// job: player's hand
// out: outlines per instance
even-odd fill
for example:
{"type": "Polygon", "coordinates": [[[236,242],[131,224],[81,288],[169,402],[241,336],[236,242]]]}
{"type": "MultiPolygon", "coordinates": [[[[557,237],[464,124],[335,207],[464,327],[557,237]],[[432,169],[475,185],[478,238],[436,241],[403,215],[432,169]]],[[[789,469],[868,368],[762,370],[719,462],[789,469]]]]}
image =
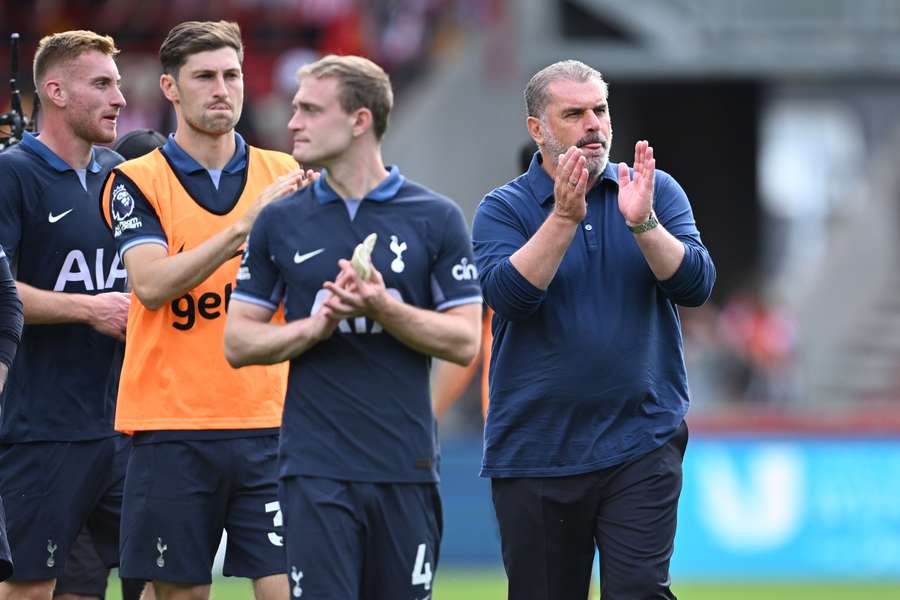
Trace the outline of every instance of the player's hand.
{"type": "Polygon", "coordinates": [[[338,262],[341,271],[335,282],[326,282],[323,287],[331,292],[332,296],[325,303],[339,319],[352,318],[358,316],[367,316],[375,320],[381,309],[389,299],[383,278],[378,270],[372,264],[370,277],[366,280],[359,276],[349,260],[343,259],[338,262]]]}
{"type": "Polygon", "coordinates": [[[262,191],[240,222],[241,232],[248,234],[258,215],[265,206],[290,194],[318,178],[318,173],[308,170],[300,169],[280,177],[262,191]]]}
{"type": "Polygon", "coordinates": [[[313,327],[312,337],[317,341],[322,341],[330,337],[342,319],[336,315],[331,307],[324,303],[317,312],[310,317],[313,327]]]}
{"type": "Polygon", "coordinates": [[[554,212],[558,217],[576,224],[580,223],[585,218],[587,210],[586,199],[587,185],[589,177],[585,158],[580,150],[572,145],[565,154],[559,155],[554,184],[554,212]]]}
{"type": "Polygon", "coordinates": [[[90,297],[90,313],[87,321],[93,328],[102,334],[124,341],[131,296],[131,293],[107,292],[90,297]]]}
{"type": "Polygon", "coordinates": [[[636,142],[633,172],[633,179],[626,163],[619,163],[618,168],[619,187],[618,198],[618,207],[626,222],[630,226],[635,226],[645,222],[649,219],[652,208],[655,172],[655,161],[652,148],[646,140],[636,142]]]}

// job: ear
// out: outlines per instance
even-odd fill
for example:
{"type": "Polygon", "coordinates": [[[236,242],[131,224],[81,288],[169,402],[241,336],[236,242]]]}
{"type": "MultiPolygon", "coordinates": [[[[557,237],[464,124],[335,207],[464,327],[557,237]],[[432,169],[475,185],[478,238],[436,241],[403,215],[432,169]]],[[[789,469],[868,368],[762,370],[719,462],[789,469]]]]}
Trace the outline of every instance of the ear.
{"type": "Polygon", "coordinates": [[[543,129],[543,125],[539,118],[528,116],[526,122],[528,132],[537,145],[541,147],[544,145],[543,129]]]}
{"type": "Polygon", "coordinates": [[[174,104],[178,102],[179,99],[177,83],[175,79],[172,75],[164,73],[160,77],[160,88],[167,100],[168,100],[174,104]]]}
{"type": "Polygon", "coordinates": [[[41,100],[52,103],[56,107],[61,109],[66,107],[67,103],[68,95],[66,91],[63,87],[59,79],[47,79],[42,86],[41,100]]]}
{"type": "Polygon", "coordinates": [[[373,117],[370,109],[366,108],[362,108],[355,110],[352,116],[352,132],[354,137],[360,137],[368,131],[372,129],[373,117]]]}

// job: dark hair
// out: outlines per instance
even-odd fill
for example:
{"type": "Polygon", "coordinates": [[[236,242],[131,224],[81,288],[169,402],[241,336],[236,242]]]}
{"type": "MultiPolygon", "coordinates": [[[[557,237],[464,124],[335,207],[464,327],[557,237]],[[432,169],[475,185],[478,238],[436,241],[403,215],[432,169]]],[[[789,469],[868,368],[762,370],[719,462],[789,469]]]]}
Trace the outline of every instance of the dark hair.
{"type": "Polygon", "coordinates": [[[228,47],[232,48],[237,52],[239,63],[243,63],[243,48],[240,29],[238,23],[221,20],[216,22],[208,21],[187,21],[175,26],[168,34],[161,46],[159,52],[159,57],[164,73],[176,76],[178,71],[185,63],[189,56],[202,52],[228,47]]]}
{"type": "Polygon", "coordinates": [[[163,146],[166,142],[166,137],[154,130],[150,129],[138,129],[130,132],[120,137],[111,148],[127,160],[130,160],[142,156],[159,147],[163,146]]]}

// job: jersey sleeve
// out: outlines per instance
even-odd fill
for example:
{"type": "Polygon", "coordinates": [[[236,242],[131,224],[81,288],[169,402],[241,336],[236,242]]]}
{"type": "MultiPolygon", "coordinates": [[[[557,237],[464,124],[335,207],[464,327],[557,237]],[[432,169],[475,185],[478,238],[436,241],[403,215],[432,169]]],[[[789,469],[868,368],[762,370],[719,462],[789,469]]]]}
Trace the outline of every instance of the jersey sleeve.
{"type": "Polygon", "coordinates": [[[22,191],[21,182],[9,162],[4,160],[0,164],[0,244],[8,257],[11,265],[15,265],[19,244],[21,240],[22,218],[23,209],[22,204],[22,191]]]}
{"type": "Polygon", "coordinates": [[[236,279],[237,283],[236,288],[231,297],[232,301],[237,300],[265,307],[273,311],[277,309],[284,296],[284,284],[278,268],[273,259],[269,243],[271,211],[264,209],[257,218],[252,228],[246,244],[236,279]]]}
{"type": "Polygon", "coordinates": [[[451,204],[443,226],[444,234],[438,253],[432,265],[431,280],[432,297],[435,311],[443,311],[456,306],[473,303],[481,303],[482,299],[477,270],[474,260],[471,240],[465,220],[458,206],[451,204]]]}
{"type": "Polygon", "coordinates": [[[120,256],[124,256],[126,251],[136,246],[149,243],[158,244],[168,248],[168,241],[165,232],[153,207],[140,190],[128,177],[115,171],[103,192],[108,195],[109,212],[108,217],[120,256]]]}

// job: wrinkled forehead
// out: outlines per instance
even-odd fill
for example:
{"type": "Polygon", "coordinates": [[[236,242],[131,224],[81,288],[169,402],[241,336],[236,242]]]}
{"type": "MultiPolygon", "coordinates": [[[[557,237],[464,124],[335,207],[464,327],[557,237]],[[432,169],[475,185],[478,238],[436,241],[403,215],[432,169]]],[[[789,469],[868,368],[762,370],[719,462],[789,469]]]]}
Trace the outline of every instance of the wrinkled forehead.
{"type": "Polygon", "coordinates": [[[548,108],[577,107],[587,108],[607,103],[607,99],[604,87],[598,79],[591,77],[584,81],[580,81],[569,79],[558,79],[548,83],[547,90],[548,108]]]}
{"type": "Polygon", "coordinates": [[[241,70],[241,65],[237,51],[233,48],[228,46],[212,50],[206,50],[192,54],[186,57],[185,62],[180,69],[185,72],[208,71],[214,71],[241,70]]]}

